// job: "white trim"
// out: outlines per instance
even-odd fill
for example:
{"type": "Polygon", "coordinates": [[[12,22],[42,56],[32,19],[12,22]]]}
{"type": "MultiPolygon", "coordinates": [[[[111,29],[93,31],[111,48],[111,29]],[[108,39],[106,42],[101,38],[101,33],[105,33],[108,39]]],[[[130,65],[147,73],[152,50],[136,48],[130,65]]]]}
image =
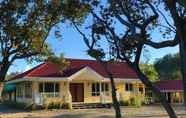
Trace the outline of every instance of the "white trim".
{"type": "Polygon", "coordinates": [[[13,80],[6,82],[6,84],[10,84],[15,83],[26,81],[42,81],[40,82],[45,81],[50,82],[63,81],[67,81],[68,78],[66,77],[23,77],[25,78],[21,78],[13,80]]]}
{"type": "MultiPolygon", "coordinates": [[[[138,82],[142,83],[141,80],[134,78],[136,79],[132,78],[114,78],[114,81],[117,82],[138,82]]],[[[103,82],[104,81],[110,81],[110,79],[108,78],[104,78],[103,82]]]]}
{"type": "MultiPolygon", "coordinates": [[[[13,80],[6,82],[6,84],[10,84],[15,83],[26,81],[40,81],[38,82],[42,81],[40,82],[45,81],[53,82],[64,81],[72,81],[75,77],[79,75],[83,72],[88,71],[90,71],[89,69],[85,68],[83,69],[69,77],[26,77],[13,80]]],[[[138,82],[142,83],[139,79],[127,78],[115,78],[113,79],[117,82],[138,82]]],[[[100,75],[94,71],[92,71],[90,72],[94,72],[98,78],[97,80],[104,82],[109,82],[110,80],[109,78],[105,78],[100,75]]]]}
{"type": "Polygon", "coordinates": [[[70,81],[71,81],[76,78],[77,78],[77,76],[81,75],[83,73],[91,73],[95,75],[96,76],[95,80],[100,81],[104,80],[104,77],[103,77],[99,74],[89,67],[86,67],[84,68],[70,76],[68,79],[70,81]]]}

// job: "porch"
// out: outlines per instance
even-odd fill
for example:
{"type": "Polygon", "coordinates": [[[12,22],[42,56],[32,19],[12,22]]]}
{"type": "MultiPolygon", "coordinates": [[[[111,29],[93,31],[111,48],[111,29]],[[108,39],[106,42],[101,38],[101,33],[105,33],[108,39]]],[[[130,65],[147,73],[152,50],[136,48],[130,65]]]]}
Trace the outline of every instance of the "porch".
{"type": "Polygon", "coordinates": [[[53,82],[44,82],[34,83],[39,87],[34,87],[35,94],[34,95],[34,103],[41,105],[45,104],[46,101],[50,101],[52,100],[57,101],[61,100],[64,103],[71,103],[69,104],[76,103],[100,103],[104,104],[107,103],[111,103],[112,101],[111,97],[110,84],[105,82],[99,82],[101,83],[90,81],[83,82],[77,81],[79,82],[57,82],[59,83],[53,82]]]}

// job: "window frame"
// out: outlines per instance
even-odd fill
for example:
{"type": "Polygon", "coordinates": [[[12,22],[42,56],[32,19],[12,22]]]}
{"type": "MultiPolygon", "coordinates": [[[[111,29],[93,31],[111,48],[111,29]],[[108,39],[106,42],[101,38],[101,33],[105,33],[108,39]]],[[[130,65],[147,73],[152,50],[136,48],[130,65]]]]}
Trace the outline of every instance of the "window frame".
{"type": "Polygon", "coordinates": [[[109,96],[110,91],[109,84],[110,83],[103,82],[105,83],[101,83],[101,93],[102,91],[105,95],[109,96]]]}
{"type": "Polygon", "coordinates": [[[18,84],[16,88],[16,96],[19,98],[23,98],[24,97],[23,92],[24,92],[22,86],[22,84],[18,84]]]}
{"type": "Polygon", "coordinates": [[[100,96],[100,83],[96,82],[98,83],[92,83],[91,90],[92,88],[91,92],[91,95],[94,96],[100,96]]]}
{"type": "Polygon", "coordinates": [[[134,90],[133,84],[131,83],[126,83],[125,86],[125,91],[126,91],[130,92],[134,90]]]}
{"type": "Polygon", "coordinates": [[[40,82],[39,85],[39,92],[40,94],[45,96],[46,95],[48,97],[59,97],[60,89],[60,84],[57,82],[40,82]],[[53,89],[50,91],[46,91],[46,85],[49,84],[47,85],[52,84],[53,87],[50,87],[53,89]]]}
{"type": "Polygon", "coordinates": [[[32,98],[32,83],[30,82],[26,82],[25,81],[24,86],[25,92],[24,90],[25,94],[25,98],[32,98]]]}

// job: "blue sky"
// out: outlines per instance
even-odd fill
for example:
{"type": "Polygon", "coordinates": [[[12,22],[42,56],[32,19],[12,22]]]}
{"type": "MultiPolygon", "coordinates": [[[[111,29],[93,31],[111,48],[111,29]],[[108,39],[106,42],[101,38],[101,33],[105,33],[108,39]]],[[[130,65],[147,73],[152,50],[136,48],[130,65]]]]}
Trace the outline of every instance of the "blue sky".
{"type": "MultiPolygon", "coordinates": [[[[87,49],[83,41],[81,40],[82,38],[72,27],[71,25],[67,24],[59,24],[59,26],[61,33],[62,37],[61,39],[57,39],[54,34],[55,28],[52,29],[47,39],[47,40],[51,46],[53,51],[58,55],[58,54],[63,53],[66,58],[72,58],[87,59],[91,59],[86,53],[86,49],[87,49]]],[[[155,49],[148,47],[147,46],[148,52],[142,55],[141,61],[142,61],[147,57],[150,59],[150,63],[152,63],[158,58],[162,57],[167,54],[171,53],[173,54],[177,52],[178,52],[178,46],[176,46],[176,47],[160,49],[155,49]],[[147,55],[145,56],[143,56],[143,55],[147,55]]],[[[39,63],[34,62],[31,64],[26,63],[24,60],[18,60],[10,67],[9,72],[22,72],[31,68],[39,64],[39,63]]],[[[151,32],[152,38],[158,41],[162,40],[162,38],[158,31],[153,31],[151,32]]]]}

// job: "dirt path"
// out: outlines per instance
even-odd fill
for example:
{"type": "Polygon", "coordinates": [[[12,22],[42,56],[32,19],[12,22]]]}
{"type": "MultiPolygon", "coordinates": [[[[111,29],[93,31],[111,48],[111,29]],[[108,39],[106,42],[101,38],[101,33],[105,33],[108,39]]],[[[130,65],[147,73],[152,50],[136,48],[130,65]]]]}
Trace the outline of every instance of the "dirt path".
{"type": "MultiPolygon", "coordinates": [[[[0,118],[114,118],[114,110],[112,109],[97,109],[79,110],[71,110],[73,111],[65,110],[43,110],[30,112],[24,111],[17,111],[14,109],[10,109],[5,106],[1,106],[0,104],[0,118]],[[12,112],[11,114],[11,110],[13,110],[12,112]]],[[[167,114],[166,113],[162,107],[158,105],[154,106],[145,106],[138,108],[123,108],[122,106],[121,110],[125,118],[168,118],[167,114]]],[[[186,112],[183,107],[179,106],[177,106],[173,108],[175,108],[177,115],[178,113],[179,118],[186,118],[186,112]]]]}

